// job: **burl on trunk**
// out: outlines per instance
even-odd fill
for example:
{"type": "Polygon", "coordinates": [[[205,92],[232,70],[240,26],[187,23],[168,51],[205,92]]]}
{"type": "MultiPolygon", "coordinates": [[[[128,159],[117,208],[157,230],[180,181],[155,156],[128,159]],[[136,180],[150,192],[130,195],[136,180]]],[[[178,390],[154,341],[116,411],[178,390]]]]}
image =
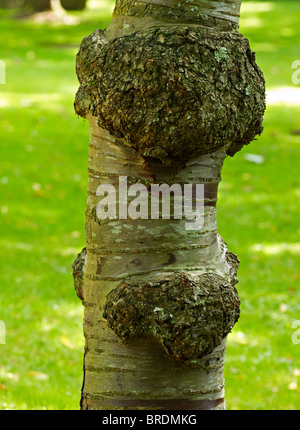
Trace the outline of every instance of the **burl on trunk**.
{"type": "MultiPolygon", "coordinates": [[[[265,81],[247,41],[238,31],[240,0],[219,1],[215,0],[117,0],[112,22],[107,31],[97,30],[83,41],[77,57],[77,72],[80,84],[75,103],[76,112],[89,120],[91,131],[89,155],[89,179],[86,218],[86,246],[73,264],[76,290],[85,307],[84,332],[86,341],[81,409],[225,409],[223,372],[226,337],[239,317],[239,300],[236,288],[238,260],[228,249],[217,231],[216,204],[222,166],[227,155],[232,156],[262,131],[262,119],[265,108],[265,81]],[[134,219],[128,216],[126,203],[118,201],[118,210],[105,219],[98,216],[100,196],[99,185],[112,184],[118,196],[126,178],[126,185],[140,184],[140,192],[153,189],[154,183],[171,185],[204,184],[204,224],[201,229],[187,229],[184,217],[150,216],[150,209],[134,219]]],[[[173,210],[175,201],[172,187],[168,196],[173,210]]],[[[159,197],[161,201],[167,196],[160,192],[159,197]]]]}

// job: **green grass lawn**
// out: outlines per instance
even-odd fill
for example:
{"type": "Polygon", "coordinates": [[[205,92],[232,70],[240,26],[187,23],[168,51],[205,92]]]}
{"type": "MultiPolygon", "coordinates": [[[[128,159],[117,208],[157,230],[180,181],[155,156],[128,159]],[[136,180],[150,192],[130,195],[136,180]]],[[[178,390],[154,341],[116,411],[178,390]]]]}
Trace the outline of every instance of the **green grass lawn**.
{"type": "MultiPolygon", "coordinates": [[[[7,84],[0,86],[0,254],[1,268],[0,319],[6,323],[6,345],[0,345],[0,409],[78,409],[82,379],[83,348],[82,323],[82,307],[74,292],[70,265],[85,243],[84,230],[87,180],[89,125],[73,113],[73,99],[78,85],[75,74],[75,56],[82,38],[97,28],[106,28],[110,21],[110,4],[101,2],[99,8],[79,14],[82,23],[74,26],[35,23],[29,20],[12,20],[13,11],[0,11],[0,59],[7,64],[7,84]]],[[[300,155],[300,136],[292,132],[300,129],[300,105],[269,104],[265,118],[265,130],[261,137],[225,163],[218,207],[219,230],[229,247],[241,260],[238,286],[242,304],[241,319],[229,337],[226,359],[226,396],[228,409],[300,409],[300,346],[292,343],[292,322],[300,318],[299,265],[300,243],[299,209],[300,179],[297,159],[300,155]],[[247,153],[263,155],[263,164],[256,164],[245,159],[247,153]]],[[[293,1],[276,2],[245,2],[240,31],[250,39],[252,49],[257,52],[257,61],[265,73],[268,92],[282,86],[300,91],[291,81],[293,61],[300,59],[300,4],[293,1]]]]}

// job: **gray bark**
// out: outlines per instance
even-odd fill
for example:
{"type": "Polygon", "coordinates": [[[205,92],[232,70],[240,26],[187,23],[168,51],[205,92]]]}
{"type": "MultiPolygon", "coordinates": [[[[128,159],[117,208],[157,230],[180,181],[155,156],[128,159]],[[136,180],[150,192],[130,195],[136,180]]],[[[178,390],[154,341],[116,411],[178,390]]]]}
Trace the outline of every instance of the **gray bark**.
{"type": "Polygon", "coordinates": [[[77,71],[81,86],[76,97],[75,106],[77,113],[89,120],[91,131],[89,155],[89,178],[86,220],[86,247],[74,263],[75,288],[85,307],[84,332],[86,341],[81,409],[225,409],[223,372],[226,337],[239,317],[239,301],[236,289],[238,260],[228,249],[217,231],[216,200],[223,162],[227,155],[232,155],[262,131],[262,118],[265,106],[264,81],[248,43],[238,32],[239,0],[225,2],[214,1],[214,8],[206,1],[185,2],[181,5],[171,0],[125,1],[117,1],[112,25],[104,32],[98,30],[84,40],[77,58],[77,71]],[[120,219],[99,221],[97,217],[97,187],[102,184],[113,184],[118,191],[120,175],[127,176],[129,184],[140,183],[149,188],[154,184],[204,184],[204,227],[200,230],[187,230],[185,219],[120,219]]]}

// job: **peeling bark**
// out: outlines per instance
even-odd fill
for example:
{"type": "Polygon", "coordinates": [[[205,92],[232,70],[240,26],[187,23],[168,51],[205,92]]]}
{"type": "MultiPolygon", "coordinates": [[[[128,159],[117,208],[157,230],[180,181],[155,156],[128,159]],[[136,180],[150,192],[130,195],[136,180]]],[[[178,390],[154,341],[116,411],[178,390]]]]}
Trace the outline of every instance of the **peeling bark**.
{"type": "Polygon", "coordinates": [[[116,5],[112,25],[104,32],[98,30],[84,40],[77,58],[77,71],[80,84],[75,103],[76,112],[89,120],[91,131],[89,158],[89,179],[86,218],[86,247],[73,264],[76,291],[85,306],[84,331],[86,341],[81,408],[89,409],[225,409],[223,372],[226,337],[239,317],[239,299],[236,291],[238,259],[231,253],[217,231],[216,200],[223,162],[227,155],[232,155],[262,131],[262,118],[265,107],[264,81],[247,40],[237,33],[240,1],[198,1],[178,3],[172,0],[120,1],[116,5]],[[119,175],[127,176],[129,184],[144,184],[149,191],[152,184],[204,184],[204,227],[200,230],[187,230],[185,219],[125,219],[101,220],[97,219],[98,187],[102,184],[113,184],[119,193],[119,175]]]}

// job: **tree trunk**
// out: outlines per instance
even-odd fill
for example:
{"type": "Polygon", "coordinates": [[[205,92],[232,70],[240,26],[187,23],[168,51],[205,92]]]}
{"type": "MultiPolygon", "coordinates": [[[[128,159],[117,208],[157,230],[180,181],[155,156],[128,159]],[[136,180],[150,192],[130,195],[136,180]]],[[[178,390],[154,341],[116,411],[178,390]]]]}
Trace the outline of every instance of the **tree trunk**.
{"type": "Polygon", "coordinates": [[[25,0],[24,5],[24,7],[32,12],[40,12],[48,10],[52,9],[51,8],[51,0],[25,0]]]}
{"type": "Polygon", "coordinates": [[[22,0],[0,0],[0,9],[17,9],[21,7],[23,2],[22,0]]]}
{"type": "Polygon", "coordinates": [[[86,5],[86,0],[61,0],[61,4],[64,9],[69,10],[81,10],[85,9],[86,5]]]}
{"type": "MultiPolygon", "coordinates": [[[[227,155],[233,155],[262,131],[261,123],[265,105],[264,81],[247,40],[238,33],[240,0],[214,1],[214,8],[206,1],[178,3],[170,0],[149,0],[142,2],[118,0],[111,25],[105,32],[97,30],[83,41],[77,60],[77,72],[81,84],[76,97],[75,106],[77,113],[89,120],[91,132],[89,155],[89,179],[86,218],[86,246],[73,264],[76,291],[85,306],[84,327],[85,340],[84,375],[81,403],[82,409],[225,409],[223,369],[227,335],[239,317],[239,299],[236,291],[238,260],[228,249],[217,231],[216,200],[223,162],[227,155]],[[197,184],[204,184],[204,195],[189,197],[195,204],[201,202],[204,206],[203,227],[179,215],[175,189],[187,190],[192,184],[197,190],[197,184]],[[102,196],[112,187],[119,199],[116,206],[102,196]],[[169,199],[156,184],[176,185],[169,199]],[[171,220],[162,206],[171,201],[171,220]],[[104,201],[108,204],[109,216],[103,216],[104,201]],[[151,196],[144,206],[141,195],[151,196]],[[125,190],[133,185],[128,197],[125,190]]],[[[179,193],[180,205],[186,196],[179,193]]]]}
{"type": "Polygon", "coordinates": [[[51,10],[59,14],[65,13],[60,0],[25,0],[24,4],[24,8],[28,10],[33,13],[46,11],[51,10]]]}

